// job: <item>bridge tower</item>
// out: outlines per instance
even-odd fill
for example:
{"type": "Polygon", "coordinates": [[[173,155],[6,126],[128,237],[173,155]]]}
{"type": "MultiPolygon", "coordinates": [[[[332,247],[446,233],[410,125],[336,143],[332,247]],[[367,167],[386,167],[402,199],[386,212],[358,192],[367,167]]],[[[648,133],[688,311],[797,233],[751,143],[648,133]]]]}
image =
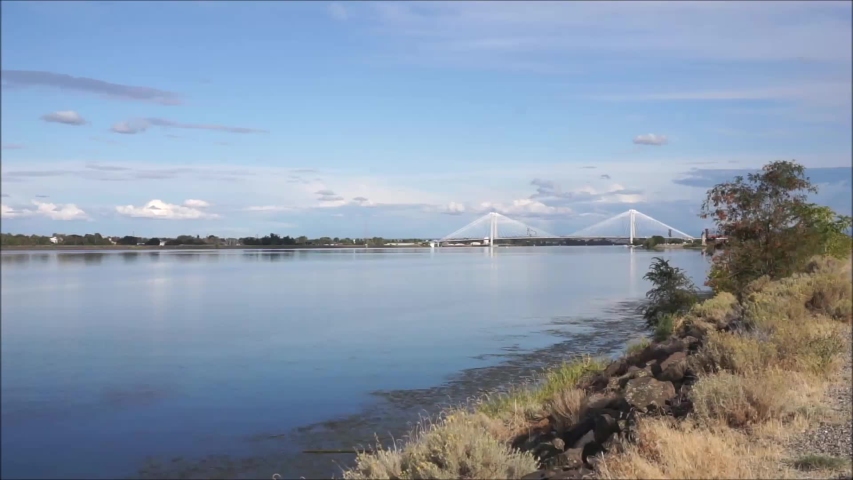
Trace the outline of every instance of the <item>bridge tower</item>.
{"type": "Polygon", "coordinates": [[[495,238],[497,237],[497,222],[498,220],[496,212],[491,212],[490,217],[490,225],[489,242],[490,248],[494,247],[495,238]]]}
{"type": "Polygon", "coordinates": [[[629,213],[629,245],[633,245],[633,241],[636,234],[635,223],[635,218],[636,210],[630,208],[629,213]]]}

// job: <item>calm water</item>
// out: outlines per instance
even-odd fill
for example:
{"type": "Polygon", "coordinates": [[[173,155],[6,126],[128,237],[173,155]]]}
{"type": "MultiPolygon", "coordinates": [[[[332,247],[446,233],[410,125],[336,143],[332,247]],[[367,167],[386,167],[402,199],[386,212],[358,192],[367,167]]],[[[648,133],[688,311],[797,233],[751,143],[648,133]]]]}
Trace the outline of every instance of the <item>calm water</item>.
{"type": "MultiPolygon", "coordinates": [[[[469,392],[452,381],[500,370],[496,367],[560,343],[589,349],[602,338],[620,344],[640,327],[635,317],[618,314],[618,306],[643,296],[648,287],[642,279],[654,254],[617,247],[532,248],[405,250],[82,252],[3,252],[2,257],[2,470],[3,478],[185,476],[269,477],[272,473],[308,476],[334,474],[330,459],[297,455],[298,449],[335,445],[340,448],[373,441],[369,434],[403,428],[389,411],[404,404],[406,412],[436,402],[429,394],[452,401],[469,392]],[[313,428],[323,424],[338,427],[338,433],[313,428]],[[631,328],[615,328],[619,321],[631,328]]],[[[657,255],[671,258],[700,284],[708,265],[697,251],[675,251],[657,255]]]]}

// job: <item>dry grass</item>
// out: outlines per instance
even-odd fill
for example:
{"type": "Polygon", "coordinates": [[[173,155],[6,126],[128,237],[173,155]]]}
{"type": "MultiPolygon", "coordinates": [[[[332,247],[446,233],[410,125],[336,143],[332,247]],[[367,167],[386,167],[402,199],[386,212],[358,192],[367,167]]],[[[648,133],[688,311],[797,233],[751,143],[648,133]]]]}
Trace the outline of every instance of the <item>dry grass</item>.
{"type": "Polygon", "coordinates": [[[651,343],[649,339],[645,337],[636,340],[629,343],[626,347],[626,356],[630,357],[640,352],[650,345],[651,343]]]}
{"type": "Polygon", "coordinates": [[[576,386],[580,381],[588,376],[601,371],[607,366],[605,361],[588,357],[581,358],[568,362],[547,370],[540,375],[532,385],[515,388],[509,392],[488,397],[478,404],[477,410],[493,418],[505,418],[508,414],[515,415],[524,414],[531,420],[535,420],[545,409],[545,405],[561,393],[576,386]]]}
{"type": "Polygon", "coordinates": [[[694,407],[694,414],[699,423],[705,425],[715,425],[724,424],[734,428],[753,427],[763,423],[774,422],[789,424],[801,419],[810,420],[821,418],[824,411],[819,405],[823,390],[822,385],[794,372],[778,370],[771,370],[755,374],[732,374],[724,371],[714,375],[703,376],[694,386],[690,394],[694,407]]]}
{"type": "Polygon", "coordinates": [[[790,477],[779,463],[780,449],[756,444],[745,434],[728,428],[699,428],[687,422],[679,423],[664,418],[660,419],[647,419],[638,423],[638,443],[625,446],[624,452],[605,455],[597,464],[598,478],[607,479],[745,479],[790,477]]]}
{"type": "Polygon", "coordinates": [[[695,304],[690,310],[689,315],[702,320],[716,324],[721,327],[730,315],[735,312],[738,305],[737,300],[731,293],[726,292],[722,292],[703,302],[695,304]]]}
{"type": "Polygon", "coordinates": [[[532,455],[511,450],[501,438],[502,424],[480,413],[457,412],[443,418],[439,423],[422,424],[403,448],[382,449],[375,453],[358,454],[353,468],[344,472],[344,479],[448,479],[517,478],[536,469],[538,465],[532,455]]]}
{"type": "Polygon", "coordinates": [[[708,333],[706,343],[700,352],[689,359],[695,370],[710,373],[723,370],[741,374],[754,374],[763,370],[776,363],[778,357],[775,345],[759,334],[741,335],[741,334],[712,331],[708,333]]]}
{"type": "Polygon", "coordinates": [[[563,432],[581,420],[588,406],[588,399],[586,393],[576,388],[570,388],[557,393],[547,404],[547,409],[549,414],[556,422],[555,428],[559,432],[563,432]]]}

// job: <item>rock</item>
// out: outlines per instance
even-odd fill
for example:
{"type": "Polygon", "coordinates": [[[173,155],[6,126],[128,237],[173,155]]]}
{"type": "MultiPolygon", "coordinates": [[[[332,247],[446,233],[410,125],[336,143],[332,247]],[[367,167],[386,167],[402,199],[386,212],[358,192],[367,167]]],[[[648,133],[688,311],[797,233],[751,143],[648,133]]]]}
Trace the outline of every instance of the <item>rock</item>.
{"type": "Polygon", "coordinates": [[[685,352],[675,352],[660,364],[661,372],[656,375],[657,379],[662,381],[677,382],[681,381],[684,377],[688,367],[687,362],[687,356],[685,352]]]}
{"type": "Polygon", "coordinates": [[[542,464],[547,468],[561,467],[578,468],[583,467],[582,449],[573,448],[559,454],[549,459],[547,463],[542,464]]]}
{"type": "Polygon", "coordinates": [[[587,416],[587,417],[574,425],[564,432],[560,437],[563,441],[565,446],[574,446],[577,442],[595,427],[595,423],[593,418],[587,416]]]}
{"type": "Polygon", "coordinates": [[[595,422],[594,433],[594,441],[600,444],[604,444],[611,436],[613,434],[619,432],[619,427],[617,423],[617,419],[608,414],[601,414],[594,417],[595,422]]]}
{"type": "Polygon", "coordinates": [[[609,378],[602,373],[598,373],[593,376],[579,383],[579,388],[586,391],[591,392],[598,392],[602,391],[606,389],[609,383],[609,378]]]}
{"type": "Polygon", "coordinates": [[[559,448],[550,441],[548,442],[544,442],[539,444],[531,451],[532,455],[540,461],[540,465],[545,466],[549,465],[552,460],[563,453],[563,449],[559,448]]]}
{"type": "Polygon", "coordinates": [[[625,387],[625,399],[630,405],[643,412],[647,412],[653,410],[658,410],[665,407],[667,401],[675,397],[676,394],[674,385],[668,381],[659,381],[652,377],[643,377],[630,380],[625,387]]]}
{"type": "Polygon", "coordinates": [[[589,444],[595,442],[595,434],[594,430],[590,430],[583,435],[580,439],[575,442],[572,449],[583,449],[589,444]]]}
{"type": "Polygon", "coordinates": [[[594,472],[591,470],[583,467],[579,468],[572,468],[565,466],[563,467],[558,467],[535,471],[520,478],[523,480],[578,480],[587,478],[591,478],[594,472]]]}
{"type": "Polygon", "coordinates": [[[625,373],[628,367],[627,363],[624,359],[620,359],[613,362],[603,371],[603,375],[609,378],[612,377],[617,377],[625,373]]]}
{"type": "Polygon", "coordinates": [[[650,376],[657,376],[661,372],[661,368],[660,364],[658,360],[650,360],[646,365],[644,369],[650,373],[650,376]]]}
{"type": "Polygon", "coordinates": [[[593,415],[601,413],[605,413],[612,414],[612,411],[621,412],[628,412],[631,408],[630,404],[627,403],[622,394],[616,393],[611,393],[609,394],[594,394],[589,397],[587,401],[587,408],[586,410],[588,415],[593,415]]]}

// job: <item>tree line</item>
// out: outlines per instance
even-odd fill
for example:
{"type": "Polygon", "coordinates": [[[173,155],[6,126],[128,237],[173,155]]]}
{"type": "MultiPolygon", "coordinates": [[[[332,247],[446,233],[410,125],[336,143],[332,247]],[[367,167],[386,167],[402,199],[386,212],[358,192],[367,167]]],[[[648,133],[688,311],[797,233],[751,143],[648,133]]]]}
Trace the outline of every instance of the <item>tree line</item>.
{"type": "Polygon", "coordinates": [[[133,236],[111,237],[103,236],[99,233],[80,235],[55,233],[49,236],[1,233],[0,238],[0,246],[47,246],[56,244],[68,246],[107,246],[112,245],[133,246],[137,245],[158,246],[162,243],[166,246],[234,246],[238,245],[251,246],[344,246],[359,245],[380,246],[392,243],[405,243],[420,244],[426,241],[422,239],[386,239],[382,237],[360,238],[323,237],[311,239],[305,236],[301,236],[294,238],[290,236],[283,236],[273,233],[261,237],[223,238],[212,235],[205,237],[197,235],[180,235],[174,238],[160,237],[143,237],[133,236]],[[52,242],[51,238],[57,239],[56,243],[52,242]]]}

